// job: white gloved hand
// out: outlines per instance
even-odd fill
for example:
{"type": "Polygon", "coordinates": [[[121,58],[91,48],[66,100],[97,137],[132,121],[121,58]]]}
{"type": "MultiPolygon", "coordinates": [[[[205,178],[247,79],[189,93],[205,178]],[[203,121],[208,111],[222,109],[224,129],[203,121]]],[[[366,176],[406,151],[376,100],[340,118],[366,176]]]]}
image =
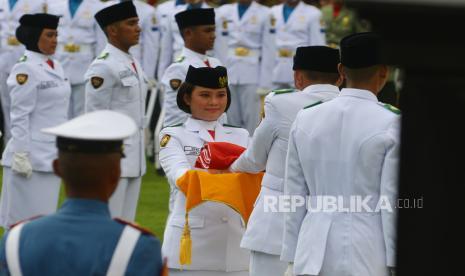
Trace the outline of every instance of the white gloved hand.
{"type": "Polygon", "coordinates": [[[284,276],[294,276],[293,269],[293,263],[289,263],[287,269],[284,274],[284,276]]]}
{"type": "Polygon", "coordinates": [[[148,81],[148,86],[150,89],[156,87],[158,83],[157,82],[154,78],[149,78],[148,81]]]}
{"type": "Polygon", "coordinates": [[[30,178],[32,174],[32,167],[28,157],[28,153],[24,152],[20,152],[18,153],[14,153],[13,157],[12,168],[13,172],[17,173],[28,178],[30,178]]]}
{"type": "Polygon", "coordinates": [[[267,88],[258,88],[256,92],[258,95],[262,96],[266,96],[271,90],[267,88]]]}

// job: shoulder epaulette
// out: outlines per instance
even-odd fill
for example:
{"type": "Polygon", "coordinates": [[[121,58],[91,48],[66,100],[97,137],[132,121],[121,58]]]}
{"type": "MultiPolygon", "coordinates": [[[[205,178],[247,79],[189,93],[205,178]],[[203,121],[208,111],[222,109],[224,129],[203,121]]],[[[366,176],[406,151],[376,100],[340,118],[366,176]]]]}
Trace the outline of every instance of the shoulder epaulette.
{"type": "Polygon", "coordinates": [[[237,126],[229,124],[224,124],[222,125],[226,127],[241,128],[240,126],[237,126]]]}
{"type": "Polygon", "coordinates": [[[303,109],[307,109],[318,105],[324,103],[321,101],[319,101],[317,102],[304,107],[303,109]]]}
{"type": "Polygon", "coordinates": [[[165,126],[162,128],[175,127],[179,127],[183,125],[183,123],[179,123],[177,124],[165,126]]]}
{"type": "Polygon", "coordinates": [[[178,63],[179,63],[185,60],[185,56],[181,56],[177,58],[176,58],[175,62],[178,63]]]}
{"type": "Polygon", "coordinates": [[[285,94],[295,92],[295,89],[279,89],[271,91],[274,92],[275,95],[285,94]]]}
{"type": "Polygon", "coordinates": [[[382,103],[378,103],[382,106],[388,110],[396,114],[401,114],[401,110],[397,108],[396,107],[389,104],[382,103]]]}
{"type": "Polygon", "coordinates": [[[25,55],[21,56],[21,58],[17,61],[20,62],[25,62],[27,60],[27,56],[25,55]]]}
{"type": "Polygon", "coordinates": [[[109,54],[110,56],[109,52],[104,52],[106,53],[102,53],[100,56],[99,55],[97,59],[104,59],[108,58],[109,54]]]}
{"type": "Polygon", "coordinates": [[[155,234],[149,230],[145,228],[144,228],[139,225],[138,224],[126,221],[120,218],[114,218],[115,221],[124,225],[128,225],[138,230],[143,234],[147,234],[150,235],[155,236],[155,234]]]}

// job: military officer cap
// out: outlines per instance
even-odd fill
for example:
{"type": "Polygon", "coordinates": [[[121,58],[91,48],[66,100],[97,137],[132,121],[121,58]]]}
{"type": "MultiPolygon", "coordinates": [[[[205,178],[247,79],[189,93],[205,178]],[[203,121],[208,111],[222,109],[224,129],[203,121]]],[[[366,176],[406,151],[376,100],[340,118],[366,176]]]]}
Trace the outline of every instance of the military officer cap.
{"type": "Polygon", "coordinates": [[[182,30],[188,27],[194,26],[205,25],[215,25],[215,13],[213,8],[201,9],[192,9],[177,13],[175,17],[179,30],[182,30]]]}
{"type": "Polygon", "coordinates": [[[341,58],[341,64],[349,68],[356,69],[368,67],[384,63],[382,59],[381,50],[381,37],[377,34],[373,32],[366,32],[362,33],[358,33],[347,36],[342,39],[340,44],[341,58]]]}
{"type": "Polygon", "coordinates": [[[107,26],[113,23],[134,17],[138,17],[136,9],[132,1],[125,1],[105,8],[96,13],[94,16],[100,27],[103,29],[107,26]]]}
{"type": "Polygon", "coordinates": [[[20,25],[26,27],[31,27],[41,29],[47,28],[50,29],[57,29],[59,20],[59,17],[54,15],[42,13],[38,13],[36,14],[26,14],[21,17],[19,21],[20,25]]]}
{"type": "Polygon", "coordinates": [[[340,63],[340,59],[339,50],[335,49],[325,46],[309,46],[307,47],[298,47],[295,54],[294,59],[293,70],[304,70],[321,72],[328,73],[338,73],[338,64],[340,63]]]}
{"type": "MultiPolygon", "coordinates": [[[[227,69],[222,66],[218,66],[214,68],[208,67],[204,67],[196,68],[190,65],[184,82],[195,86],[199,86],[213,89],[217,89],[226,88],[227,92],[227,101],[226,112],[230,105],[231,101],[231,97],[230,90],[228,84],[227,69]]],[[[188,91],[181,86],[178,90],[177,97],[177,104],[180,109],[187,113],[190,113],[190,107],[184,103],[184,96],[188,91]]]]}
{"type": "Polygon", "coordinates": [[[137,129],[135,122],[131,118],[124,114],[108,110],[100,110],[82,115],[60,125],[53,127],[40,130],[45,133],[57,136],[56,143],[59,150],[65,152],[94,153],[108,153],[119,152],[123,154],[123,140],[129,137],[135,133],[137,129]]]}

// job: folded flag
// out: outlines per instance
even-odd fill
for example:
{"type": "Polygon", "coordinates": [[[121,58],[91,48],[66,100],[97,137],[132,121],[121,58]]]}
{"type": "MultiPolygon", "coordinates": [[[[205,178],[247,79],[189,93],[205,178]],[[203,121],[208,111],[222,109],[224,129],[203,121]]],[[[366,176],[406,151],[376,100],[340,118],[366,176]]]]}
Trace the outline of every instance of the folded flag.
{"type": "Polygon", "coordinates": [[[180,244],[180,265],[187,265],[191,263],[191,249],[192,243],[190,235],[190,230],[188,222],[188,212],[193,208],[199,205],[205,201],[212,201],[226,204],[240,214],[245,223],[247,223],[253,209],[253,205],[260,191],[261,181],[263,177],[263,173],[254,174],[244,173],[211,174],[205,171],[193,170],[189,170],[183,176],[178,179],[176,184],[186,197],[186,217],[184,229],[180,244]]]}
{"type": "Polygon", "coordinates": [[[224,142],[207,142],[202,148],[198,157],[195,164],[195,168],[224,170],[229,168],[229,167],[245,150],[245,148],[232,143],[224,142]]]}

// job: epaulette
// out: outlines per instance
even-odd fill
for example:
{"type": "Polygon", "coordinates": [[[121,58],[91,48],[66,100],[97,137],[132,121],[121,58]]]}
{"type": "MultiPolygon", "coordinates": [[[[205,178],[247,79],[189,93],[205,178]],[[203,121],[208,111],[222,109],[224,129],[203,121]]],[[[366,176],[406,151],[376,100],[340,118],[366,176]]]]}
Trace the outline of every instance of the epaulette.
{"type": "Polygon", "coordinates": [[[35,216],[34,216],[30,218],[18,221],[11,225],[10,226],[9,228],[11,229],[20,224],[25,223],[23,222],[27,222],[43,217],[43,215],[37,215],[35,216]]]}
{"type": "Polygon", "coordinates": [[[295,89],[290,88],[288,89],[279,89],[271,91],[274,92],[275,95],[285,94],[295,92],[295,89]]]}
{"type": "Polygon", "coordinates": [[[226,127],[241,128],[240,126],[237,126],[229,124],[224,124],[222,125],[226,127]]]}
{"type": "Polygon", "coordinates": [[[170,127],[179,127],[183,125],[183,123],[179,123],[177,124],[166,126],[165,125],[162,129],[170,127]]]}
{"type": "Polygon", "coordinates": [[[150,235],[155,236],[155,234],[149,230],[145,228],[144,228],[139,225],[138,224],[123,220],[124,219],[118,218],[114,218],[115,221],[124,225],[128,225],[140,231],[142,234],[146,234],[150,235]]]}
{"type": "Polygon", "coordinates": [[[396,114],[401,114],[401,110],[397,108],[396,107],[389,104],[381,103],[377,103],[382,106],[386,109],[396,114]]]}
{"type": "Polygon", "coordinates": [[[185,60],[185,56],[181,56],[177,58],[176,57],[175,63],[179,63],[185,60]]]}
{"type": "Polygon", "coordinates": [[[317,102],[304,107],[303,109],[307,109],[318,105],[324,103],[321,101],[319,101],[317,102]]]}
{"type": "Polygon", "coordinates": [[[102,53],[100,56],[99,55],[97,59],[104,59],[108,58],[109,54],[110,56],[109,52],[104,52],[106,53],[102,53]]]}
{"type": "Polygon", "coordinates": [[[21,56],[21,58],[17,61],[20,62],[25,62],[26,61],[28,57],[25,55],[21,56]]]}

